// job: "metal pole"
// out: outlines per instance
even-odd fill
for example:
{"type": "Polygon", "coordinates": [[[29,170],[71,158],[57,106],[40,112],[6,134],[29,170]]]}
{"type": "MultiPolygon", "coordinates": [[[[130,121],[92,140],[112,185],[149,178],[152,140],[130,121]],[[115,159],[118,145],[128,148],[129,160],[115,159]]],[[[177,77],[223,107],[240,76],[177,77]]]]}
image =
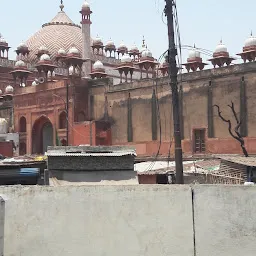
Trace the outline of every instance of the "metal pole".
{"type": "Polygon", "coordinates": [[[181,140],[180,125],[179,104],[178,83],[177,78],[178,70],[176,61],[177,51],[175,44],[174,31],[174,17],[173,13],[174,1],[172,0],[165,0],[166,2],[165,13],[167,17],[168,29],[169,51],[168,55],[169,63],[169,72],[170,82],[172,93],[173,115],[174,132],[175,150],[176,177],[176,184],[184,184],[183,170],[183,166],[181,140]]]}
{"type": "MultiPolygon", "coordinates": [[[[68,147],[69,143],[69,90],[68,81],[66,81],[66,144],[68,147]]],[[[70,80],[71,82],[71,79],[70,80]]]]}

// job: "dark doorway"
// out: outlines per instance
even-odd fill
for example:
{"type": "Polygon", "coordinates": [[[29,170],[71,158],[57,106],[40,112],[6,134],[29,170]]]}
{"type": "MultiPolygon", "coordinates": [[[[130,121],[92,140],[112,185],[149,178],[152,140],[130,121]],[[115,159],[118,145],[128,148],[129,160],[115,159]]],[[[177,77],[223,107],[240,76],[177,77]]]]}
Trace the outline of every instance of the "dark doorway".
{"type": "Polygon", "coordinates": [[[168,184],[169,183],[168,180],[168,176],[165,174],[157,174],[156,179],[156,184],[168,184]]]}
{"type": "Polygon", "coordinates": [[[43,149],[42,153],[43,153],[47,151],[47,147],[49,146],[53,146],[53,128],[51,123],[49,122],[47,122],[47,124],[46,122],[42,128],[42,145],[43,143],[42,149],[43,149]]]}
{"type": "Polygon", "coordinates": [[[44,117],[42,117],[36,121],[33,127],[32,134],[32,153],[35,154],[43,154],[47,151],[47,147],[53,145],[53,127],[49,119],[48,118],[43,116],[44,117]]]}

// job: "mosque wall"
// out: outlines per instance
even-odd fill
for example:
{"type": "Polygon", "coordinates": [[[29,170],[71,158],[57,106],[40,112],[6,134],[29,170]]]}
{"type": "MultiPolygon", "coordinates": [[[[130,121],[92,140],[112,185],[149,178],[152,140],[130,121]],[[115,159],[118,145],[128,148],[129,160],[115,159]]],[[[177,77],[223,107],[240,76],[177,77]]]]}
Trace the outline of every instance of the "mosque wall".
{"type": "MultiPolygon", "coordinates": [[[[221,68],[183,74],[182,79],[183,96],[182,97],[182,117],[183,128],[181,132],[184,137],[183,144],[183,149],[185,153],[192,153],[193,149],[196,130],[203,130],[205,135],[206,153],[241,153],[239,144],[229,134],[227,124],[219,118],[215,104],[219,106],[224,117],[231,120],[234,125],[235,123],[234,117],[228,105],[233,102],[238,116],[240,119],[240,113],[243,117],[243,130],[245,133],[245,141],[249,151],[256,152],[254,144],[255,130],[255,115],[256,111],[254,102],[256,91],[255,87],[256,83],[256,62],[221,68]]],[[[116,121],[112,127],[112,144],[131,144],[136,146],[142,154],[147,154],[152,153],[152,147],[157,152],[159,148],[155,144],[161,140],[163,149],[160,151],[164,154],[168,153],[170,143],[173,139],[172,109],[170,88],[165,77],[157,80],[145,79],[131,83],[126,83],[115,85],[108,84],[104,89],[107,96],[108,113],[116,121]],[[157,101],[157,106],[154,110],[154,90],[155,90],[157,101]]],[[[98,100],[94,101],[94,110],[98,118],[103,114],[105,98],[101,92],[103,86],[96,86],[91,90],[91,94],[98,100]]],[[[173,151],[173,142],[170,150],[173,151]]]]}
{"type": "MultiPolygon", "coordinates": [[[[60,81],[44,83],[36,86],[32,86],[21,88],[16,87],[14,101],[14,130],[20,133],[20,143],[24,143],[26,148],[26,153],[32,153],[33,143],[38,143],[41,139],[40,131],[45,123],[49,122],[51,124],[53,131],[53,143],[55,143],[57,134],[60,139],[66,139],[66,127],[61,127],[60,120],[60,115],[65,111],[66,93],[65,80],[60,81]],[[22,125],[21,118],[24,120],[22,125]]],[[[69,99],[69,116],[70,120],[74,120],[75,117],[74,110],[78,107],[72,103],[75,101],[69,99]]],[[[69,93],[71,99],[75,93],[74,87],[69,87],[69,93]]],[[[70,143],[73,143],[73,129],[69,129],[69,133],[70,143]]],[[[81,108],[85,111],[87,110],[81,102],[81,100],[78,100],[78,106],[82,104],[81,108]]],[[[82,98],[83,94],[84,93],[80,93],[82,98]]]]}

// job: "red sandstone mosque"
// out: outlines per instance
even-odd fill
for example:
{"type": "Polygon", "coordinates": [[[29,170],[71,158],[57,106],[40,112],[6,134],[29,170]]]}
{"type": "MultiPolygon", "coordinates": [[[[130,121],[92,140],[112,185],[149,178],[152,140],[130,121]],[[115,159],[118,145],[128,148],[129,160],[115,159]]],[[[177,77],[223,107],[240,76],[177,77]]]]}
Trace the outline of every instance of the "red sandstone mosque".
{"type": "MultiPolygon", "coordinates": [[[[10,60],[8,54],[10,48],[7,41],[1,36],[0,41],[0,117],[8,122],[9,132],[19,133],[19,154],[43,154],[50,145],[134,145],[139,155],[171,154],[173,150],[173,134],[171,94],[168,82],[168,62],[158,63],[143,41],[142,49],[134,46],[129,49],[123,42],[117,47],[112,40],[104,44],[100,38],[91,39],[92,8],[85,1],[80,10],[81,24],[75,24],[64,11],[63,1],[61,1],[60,10],[50,22],[43,24],[41,29],[16,49],[17,60],[10,60]]],[[[256,153],[256,108],[254,102],[256,94],[256,39],[252,34],[246,41],[241,53],[236,54],[244,61],[240,64],[233,64],[235,58],[230,55],[225,45],[221,42],[216,48],[211,59],[207,60],[212,64],[213,68],[203,70],[208,63],[204,62],[197,48],[192,49],[184,66],[188,72],[179,77],[180,111],[184,153],[195,154],[240,153],[240,145],[230,137],[225,123],[220,120],[214,111],[213,104],[218,104],[228,118],[232,118],[226,105],[233,101],[242,121],[241,128],[249,153],[256,153]]]]}

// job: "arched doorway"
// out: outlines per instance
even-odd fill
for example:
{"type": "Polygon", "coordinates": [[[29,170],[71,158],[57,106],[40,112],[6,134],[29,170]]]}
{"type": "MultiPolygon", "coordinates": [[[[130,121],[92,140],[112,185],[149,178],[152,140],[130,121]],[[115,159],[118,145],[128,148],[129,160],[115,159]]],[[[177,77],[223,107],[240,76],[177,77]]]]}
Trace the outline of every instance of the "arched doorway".
{"type": "Polygon", "coordinates": [[[53,145],[53,127],[50,121],[47,117],[43,116],[37,120],[34,124],[32,132],[32,153],[35,154],[43,154],[47,151],[47,147],[53,145]]]}

